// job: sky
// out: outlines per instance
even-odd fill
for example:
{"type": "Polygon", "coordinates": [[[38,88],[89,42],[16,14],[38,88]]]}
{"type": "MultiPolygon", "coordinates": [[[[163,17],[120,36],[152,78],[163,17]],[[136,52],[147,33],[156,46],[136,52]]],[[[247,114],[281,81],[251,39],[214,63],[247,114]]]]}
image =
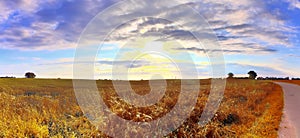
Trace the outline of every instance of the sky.
{"type": "Polygon", "coordinates": [[[270,0],[266,1],[256,0],[225,0],[221,1],[213,0],[178,0],[164,1],[154,0],[150,1],[142,0],[117,1],[111,0],[12,0],[6,1],[2,0],[0,4],[0,76],[7,76],[24,77],[25,72],[34,72],[38,78],[73,78],[74,63],[85,69],[85,64],[93,65],[93,78],[98,79],[126,78],[133,79],[150,79],[154,77],[165,78],[190,78],[206,78],[215,77],[213,71],[218,63],[214,62],[214,55],[224,60],[224,66],[223,75],[217,77],[225,77],[227,73],[231,72],[238,76],[247,76],[248,71],[253,70],[257,72],[258,76],[293,77],[300,77],[300,17],[300,0],[270,0]],[[86,52],[85,56],[95,57],[91,60],[79,59],[75,62],[76,56],[92,47],[91,52],[86,52]]]}

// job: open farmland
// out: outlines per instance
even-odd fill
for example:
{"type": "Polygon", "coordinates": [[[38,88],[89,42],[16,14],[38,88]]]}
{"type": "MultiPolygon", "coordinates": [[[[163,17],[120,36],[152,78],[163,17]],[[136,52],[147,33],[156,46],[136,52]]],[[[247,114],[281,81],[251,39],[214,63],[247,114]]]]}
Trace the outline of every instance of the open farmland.
{"type": "Polygon", "coordinates": [[[281,82],[290,83],[300,85],[300,80],[276,80],[274,81],[281,82]]]}
{"type": "MultiPolygon", "coordinates": [[[[72,80],[38,79],[0,79],[0,137],[108,137],[89,122],[80,109],[77,103],[73,89],[72,80]]],[[[217,112],[211,121],[207,125],[202,127],[197,124],[207,101],[208,96],[210,92],[210,80],[200,80],[200,84],[199,96],[194,110],[190,113],[190,117],[178,128],[165,137],[269,137],[276,137],[281,119],[283,104],[283,96],[281,87],[269,81],[246,80],[228,79],[222,102],[217,112]]],[[[111,81],[97,81],[99,92],[112,112],[125,119],[140,122],[145,122],[157,119],[165,115],[173,108],[177,101],[180,90],[180,80],[168,80],[165,96],[157,103],[148,107],[135,107],[124,102],[115,92],[111,81]]],[[[136,93],[143,95],[150,91],[148,81],[133,81],[131,84],[136,93]]]]}

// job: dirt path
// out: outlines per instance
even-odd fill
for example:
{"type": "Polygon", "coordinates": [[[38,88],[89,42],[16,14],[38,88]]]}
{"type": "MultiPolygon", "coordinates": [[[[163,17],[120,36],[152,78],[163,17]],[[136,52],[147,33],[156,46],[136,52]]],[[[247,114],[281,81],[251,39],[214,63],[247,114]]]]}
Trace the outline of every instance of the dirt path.
{"type": "Polygon", "coordinates": [[[284,107],[282,121],[280,125],[279,133],[279,137],[282,138],[299,138],[300,136],[300,86],[298,85],[286,83],[279,82],[275,82],[275,83],[280,85],[282,88],[284,92],[284,107]]]}

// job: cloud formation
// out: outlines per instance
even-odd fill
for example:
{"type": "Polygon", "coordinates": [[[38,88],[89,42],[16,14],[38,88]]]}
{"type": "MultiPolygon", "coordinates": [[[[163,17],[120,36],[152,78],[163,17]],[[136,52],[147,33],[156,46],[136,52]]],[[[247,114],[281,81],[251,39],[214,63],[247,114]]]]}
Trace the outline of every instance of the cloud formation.
{"type": "Polygon", "coordinates": [[[225,54],[243,54],[247,53],[251,54],[264,53],[274,53],[278,51],[276,49],[268,48],[264,47],[256,46],[256,44],[250,43],[246,44],[236,43],[232,43],[234,44],[229,44],[233,46],[238,45],[246,45],[245,48],[237,49],[209,49],[193,47],[185,48],[174,48],[174,50],[184,51],[188,51],[193,52],[199,54],[203,54],[211,52],[223,52],[225,54]]]}
{"type": "Polygon", "coordinates": [[[5,49],[34,50],[54,50],[74,48],[81,32],[89,21],[101,10],[114,3],[113,1],[95,1],[89,0],[85,1],[69,0],[64,1],[52,0],[39,1],[37,0],[20,0],[18,1],[0,1],[0,37],[1,35],[0,44],[0,48],[5,49]]]}
{"type": "Polygon", "coordinates": [[[298,0],[284,0],[289,3],[291,8],[296,8],[300,9],[300,1],[298,0]]]}
{"type": "MultiPolygon", "coordinates": [[[[189,41],[194,40],[193,33],[202,33],[205,38],[205,33],[197,26],[197,21],[189,16],[189,11],[179,11],[183,6],[187,6],[191,7],[200,13],[209,23],[219,39],[224,50],[235,45],[237,50],[242,51],[248,51],[242,48],[249,46],[249,43],[256,43],[256,45],[263,45],[266,47],[277,45],[288,46],[292,45],[289,40],[293,31],[293,27],[287,25],[285,20],[280,18],[280,16],[269,12],[265,7],[266,3],[257,0],[251,1],[244,0],[237,2],[233,0],[226,0],[221,2],[213,0],[195,1],[196,0],[183,1],[175,0],[172,2],[158,1],[149,1],[131,0],[135,5],[123,5],[117,10],[114,9],[110,14],[105,16],[106,18],[99,22],[98,30],[105,32],[109,29],[116,29],[106,40],[110,43],[116,43],[116,41],[125,41],[146,33],[149,34],[154,32],[164,34],[165,38],[159,39],[164,41],[173,40],[178,40],[189,41]],[[181,20],[177,22],[185,28],[182,28],[170,21],[155,18],[155,17],[161,17],[176,16],[181,20]],[[139,15],[152,15],[154,18],[142,18],[129,21],[124,23],[120,21],[139,15]],[[239,41],[239,47],[235,44],[239,41]],[[116,28],[115,25],[120,25],[116,28]]],[[[96,1],[86,0],[88,1],[65,1],[49,0],[45,1],[29,0],[22,0],[18,1],[0,1],[1,10],[0,15],[0,29],[1,35],[0,47],[4,49],[41,50],[52,50],[74,48],[81,32],[91,19],[99,12],[117,2],[104,0],[96,1]]],[[[107,34],[100,34],[100,36],[92,36],[96,39],[103,39],[107,34]]],[[[300,2],[288,0],[295,8],[300,2]]]]}

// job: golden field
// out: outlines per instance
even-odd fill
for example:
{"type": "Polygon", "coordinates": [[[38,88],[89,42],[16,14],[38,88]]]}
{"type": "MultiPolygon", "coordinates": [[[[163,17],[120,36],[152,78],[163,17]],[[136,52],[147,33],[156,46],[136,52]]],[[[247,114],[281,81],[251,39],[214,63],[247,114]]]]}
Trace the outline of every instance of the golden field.
{"type": "MultiPolygon", "coordinates": [[[[72,80],[54,79],[0,79],[0,137],[108,137],[89,122],[80,109],[77,103],[72,84],[72,80]]],[[[202,127],[198,125],[199,118],[205,106],[210,90],[210,80],[200,80],[200,86],[199,95],[196,105],[191,113],[189,118],[178,128],[165,137],[264,137],[271,138],[276,137],[281,119],[283,106],[283,95],[281,87],[269,81],[257,80],[248,80],[228,79],[224,95],[218,110],[212,120],[206,126],[202,127]]],[[[172,108],[176,104],[180,90],[180,80],[167,80],[167,89],[164,97],[157,103],[148,107],[137,107],[128,104],[118,97],[113,88],[112,81],[97,81],[99,92],[112,112],[125,119],[139,122],[155,120],[167,114],[172,108]],[[136,116],[141,113],[144,116],[136,116]]],[[[133,81],[131,84],[136,93],[143,95],[149,92],[150,88],[147,81],[133,81]]]]}

